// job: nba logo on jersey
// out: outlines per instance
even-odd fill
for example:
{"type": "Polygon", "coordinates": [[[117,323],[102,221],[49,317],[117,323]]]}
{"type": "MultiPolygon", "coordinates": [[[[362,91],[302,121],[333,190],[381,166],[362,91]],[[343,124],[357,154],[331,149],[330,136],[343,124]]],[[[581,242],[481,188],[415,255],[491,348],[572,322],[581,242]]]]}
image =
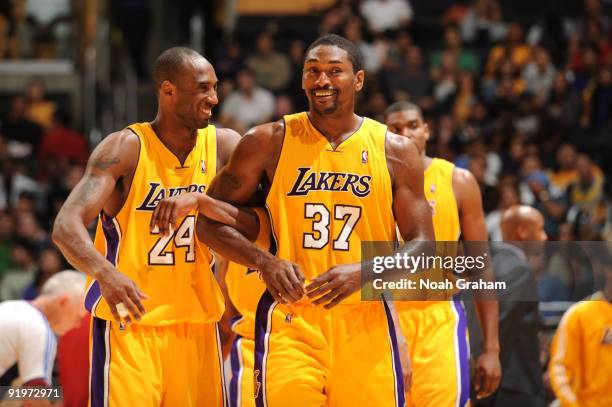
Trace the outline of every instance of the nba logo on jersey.
{"type": "Polygon", "coordinates": [[[368,154],[367,150],[363,150],[361,154],[361,162],[365,164],[368,163],[368,154]]]}
{"type": "Polygon", "coordinates": [[[205,160],[201,160],[201,171],[204,175],[205,174],[207,169],[206,165],[206,161],[205,160]]]}

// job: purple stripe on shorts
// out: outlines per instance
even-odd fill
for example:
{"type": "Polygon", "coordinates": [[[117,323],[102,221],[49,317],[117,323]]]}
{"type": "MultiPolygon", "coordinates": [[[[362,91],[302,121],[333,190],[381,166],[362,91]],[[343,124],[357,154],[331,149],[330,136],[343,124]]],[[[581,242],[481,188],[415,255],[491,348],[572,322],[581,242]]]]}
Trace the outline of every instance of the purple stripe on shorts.
{"type": "Polygon", "coordinates": [[[268,324],[268,315],[274,302],[274,299],[268,291],[265,291],[259,301],[256,313],[255,332],[255,349],[254,372],[255,390],[255,402],[257,407],[265,407],[264,397],[265,389],[263,383],[263,377],[265,373],[263,370],[263,364],[266,356],[267,334],[269,329],[268,324]]]}
{"type": "Polygon", "coordinates": [[[104,385],[105,379],[104,375],[105,373],[106,351],[105,334],[107,321],[93,316],[92,337],[91,364],[90,403],[90,407],[104,407],[104,402],[105,390],[104,385]]]}
{"type": "Polygon", "coordinates": [[[461,383],[461,390],[459,396],[459,406],[463,407],[469,402],[469,391],[470,387],[469,378],[469,346],[467,340],[467,329],[465,312],[462,304],[460,300],[454,297],[453,301],[453,305],[457,313],[459,318],[457,330],[458,339],[460,372],[459,372],[461,383]]]}
{"type": "Polygon", "coordinates": [[[232,375],[230,383],[230,407],[239,407],[238,402],[238,390],[240,385],[241,377],[239,376],[241,368],[239,352],[241,352],[239,345],[241,336],[237,334],[233,342],[230,357],[232,375]]]}
{"type": "Polygon", "coordinates": [[[400,407],[404,407],[406,403],[405,400],[405,392],[403,380],[403,373],[399,353],[399,349],[397,341],[396,330],[390,310],[384,298],[381,299],[384,307],[387,320],[392,347],[392,356],[394,361],[396,398],[396,406],[400,407]]]}

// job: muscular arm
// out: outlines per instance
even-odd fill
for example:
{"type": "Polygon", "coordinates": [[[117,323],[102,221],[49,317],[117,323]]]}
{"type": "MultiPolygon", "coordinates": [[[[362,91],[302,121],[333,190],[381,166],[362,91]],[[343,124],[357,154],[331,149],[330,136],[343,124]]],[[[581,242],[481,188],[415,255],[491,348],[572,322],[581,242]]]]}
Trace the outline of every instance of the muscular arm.
{"type": "MultiPolygon", "coordinates": [[[[477,250],[488,249],[488,238],[482,205],[480,189],[474,176],[467,170],[455,168],[453,172],[453,189],[457,202],[461,227],[461,232],[465,241],[482,242],[474,247],[467,246],[468,252],[470,249],[477,250]]],[[[483,350],[477,363],[481,364],[486,363],[491,365],[484,369],[490,373],[484,379],[484,384],[477,383],[477,388],[481,387],[484,391],[479,395],[485,395],[491,392],[498,386],[500,377],[499,356],[499,304],[495,298],[480,299],[476,297],[474,301],[483,336],[483,350]]],[[[484,275],[478,277],[491,281],[495,280],[491,267],[488,267],[484,275]]],[[[482,253],[474,253],[475,256],[482,253]]]]}
{"type": "MultiPolygon", "coordinates": [[[[219,173],[208,190],[208,194],[213,198],[235,205],[244,205],[248,203],[257,190],[260,183],[265,175],[271,181],[279,156],[285,129],[281,123],[277,122],[255,127],[245,134],[236,147],[228,163],[219,173]]],[[[197,226],[198,238],[222,256],[237,263],[260,270],[262,277],[270,292],[278,302],[297,301],[303,294],[303,276],[296,265],[287,261],[278,259],[268,252],[263,250],[250,241],[234,227],[216,221],[205,215],[198,217],[197,226]]]]}
{"type": "MultiPolygon", "coordinates": [[[[482,205],[480,190],[476,180],[472,174],[466,170],[456,168],[453,173],[453,188],[457,201],[460,218],[461,230],[464,240],[468,241],[487,242],[488,238],[482,205]]],[[[499,306],[497,300],[476,300],[475,303],[483,334],[483,351],[488,351],[499,352],[498,321],[499,306]]],[[[491,274],[490,281],[495,278],[491,274]]]]}
{"type": "Polygon", "coordinates": [[[84,176],[72,191],[56,217],[52,234],[53,241],[60,249],[69,262],[77,269],[95,278],[110,263],[95,249],[86,227],[97,217],[115,189],[118,180],[123,177],[131,176],[137,164],[139,147],[139,142],[136,136],[127,129],[110,135],[101,142],[92,153],[88,162],[84,176]]]}
{"type": "Polygon", "coordinates": [[[132,280],[120,272],[96,250],[86,228],[103,209],[112,217],[122,204],[119,199],[110,200],[121,178],[131,178],[136,167],[140,148],[137,136],[127,129],[110,135],[98,145],[91,155],[84,176],[70,194],[57,216],[53,228],[52,238],[67,259],[75,268],[84,272],[96,279],[100,286],[100,292],[109,305],[110,310],[116,323],[121,323],[122,317],[127,323],[140,319],[145,310],[141,300],[147,298],[132,280]],[[118,307],[119,303],[123,306],[122,311],[118,307]]]}
{"type": "MultiPolygon", "coordinates": [[[[275,142],[283,142],[275,132],[279,131],[277,123],[269,123],[252,129],[240,140],[227,164],[216,176],[207,192],[210,197],[234,205],[245,205],[255,193],[261,180],[265,174],[266,167],[275,151],[275,142]]],[[[219,223],[220,219],[205,213],[203,217],[199,215],[197,225],[198,238],[208,245],[216,252],[232,261],[257,269],[261,268],[262,264],[273,256],[257,247],[234,227],[227,224],[219,223]]]]}
{"type": "MultiPolygon", "coordinates": [[[[424,190],[424,169],[416,145],[411,140],[388,132],[386,142],[387,163],[393,184],[393,208],[395,219],[404,242],[408,243],[412,241],[431,241],[435,239],[434,235],[431,210],[425,199],[424,190]]],[[[403,251],[407,252],[411,250],[404,246],[403,251]]]]}

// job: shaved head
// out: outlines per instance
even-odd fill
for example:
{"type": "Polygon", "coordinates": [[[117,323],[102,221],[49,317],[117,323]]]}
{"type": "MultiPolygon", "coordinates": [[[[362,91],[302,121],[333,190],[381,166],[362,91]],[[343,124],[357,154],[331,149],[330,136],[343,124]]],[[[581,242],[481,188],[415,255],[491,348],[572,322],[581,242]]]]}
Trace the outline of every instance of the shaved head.
{"type": "Polygon", "coordinates": [[[544,230],[544,219],[542,215],[539,211],[532,207],[524,205],[515,205],[503,211],[501,222],[502,233],[504,241],[543,241],[548,239],[544,230]]]}
{"type": "Polygon", "coordinates": [[[153,77],[158,90],[162,83],[167,80],[176,84],[178,78],[182,72],[189,68],[193,61],[199,59],[206,59],[196,51],[186,47],[173,47],[163,52],[157,59],[154,66],[153,77]]]}

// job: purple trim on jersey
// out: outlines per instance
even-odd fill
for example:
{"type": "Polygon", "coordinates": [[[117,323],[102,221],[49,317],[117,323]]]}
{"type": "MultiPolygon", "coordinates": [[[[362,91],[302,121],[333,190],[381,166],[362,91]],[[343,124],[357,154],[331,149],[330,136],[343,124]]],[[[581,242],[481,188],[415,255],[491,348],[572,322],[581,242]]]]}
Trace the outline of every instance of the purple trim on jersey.
{"type": "Polygon", "coordinates": [[[101,295],[100,287],[98,281],[94,281],[93,283],[87,292],[84,303],[85,303],[85,308],[91,313],[93,312],[93,308],[101,295]]]}
{"type": "Polygon", "coordinates": [[[265,407],[265,403],[264,399],[265,395],[264,377],[265,373],[263,367],[264,361],[267,355],[267,343],[269,339],[269,332],[272,326],[268,326],[268,318],[275,301],[271,294],[266,290],[261,297],[257,307],[255,325],[255,343],[254,380],[257,379],[260,386],[259,390],[256,394],[255,402],[257,407],[265,407]],[[256,372],[259,372],[258,376],[256,372]]]}
{"type": "Polygon", "coordinates": [[[240,339],[243,337],[237,334],[233,342],[230,356],[231,368],[232,374],[230,382],[230,406],[235,407],[239,407],[238,402],[238,390],[241,383],[240,371],[242,367],[240,362],[240,358],[239,353],[241,350],[239,344],[240,339]]]}
{"type": "Polygon", "coordinates": [[[104,407],[105,385],[104,387],[105,377],[106,350],[105,335],[107,321],[96,317],[92,317],[92,341],[91,360],[90,407],[104,407]]]}
{"type": "Polygon", "coordinates": [[[466,315],[462,304],[460,300],[455,297],[452,302],[459,319],[457,329],[457,335],[459,356],[460,372],[458,372],[461,382],[461,390],[459,396],[459,406],[466,406],[469,400],[469,392],[470,388],[469,377],[469,346],[467,340],[467,332],[466,315]]]}
{"type": "MultiPolygon", "coordinates": [[[[115,224],[112,218],[108,218],[103,214],[100,215],[100,220],[105,238],[106,242],[106,258],[114,267],[116,264],[117,254],[120,237],[115,224]]],[[[93,309],[101,296],[100,287],[98,281],[94,281],[94,282],[86,293],[84,304],[85,302],[85,308],[91,313],[93,313],[93,309]]]]}
{"type": "Polygon", "coordinates": [[[106,241],[106,258],[114,267],[116,264],[118,247],[120,238],[119,233],[114,222],[112,218],[106,218],[106,216],[102,214],[100,218],[103,231],[106,241]]]}
{"type": "Polygon", "coordinates": [[[403,380],[403,374],[400,357],[399,356],[399,349],[397,341],[396,330],[390,310],[384,298],[381,299],[383,304],[387,320],[392,349],[393,366],[395,378],[396,406],[401,407],[405,407],[406,403],[405,398],[405,392],[403,380]]]}

